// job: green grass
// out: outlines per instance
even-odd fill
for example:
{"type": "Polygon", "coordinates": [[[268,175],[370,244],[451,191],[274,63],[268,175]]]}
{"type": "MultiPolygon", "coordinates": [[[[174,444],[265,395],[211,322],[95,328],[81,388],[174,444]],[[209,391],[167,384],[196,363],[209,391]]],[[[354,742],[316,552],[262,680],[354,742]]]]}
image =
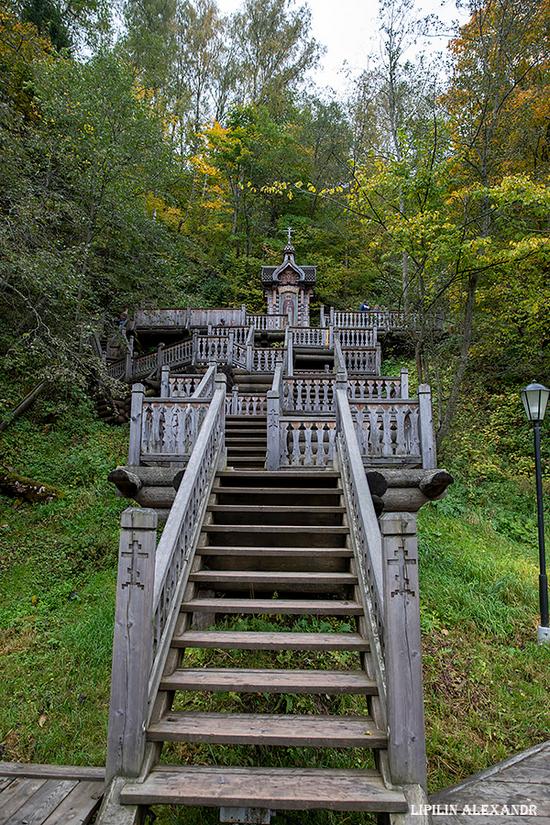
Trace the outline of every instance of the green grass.
{"type": "MultiPolygon", "coordinates": [[[[0,570],[3,596],[0,605],[0,759],[99,765],[104,762],[119,514],[126,505],[105,479],[109,470],[126,456],[127,428],[113,428],[96,421],[88,407],[82,405],[53,420],[49,409],[38,407],[31,418],[17,422],[2,436],[2,464],[59,488],[63,496],[47,504],[31,505],[0,497],[0,570]]],[[[480,447],[461,441],[451,467],[458,479],[445,500],[424,508],[420,515],[420,563],[427,731],[431,789],[439,788],[546,738],[549,725],[550,650],[535,645],[537,619],[537,561],[535,519],[531,483],[526,474],[518,478],[491,454],[489,474],[472,473],[471,467],[483,466],[480,447]]],[[[164,754],[166,761],[175,756],[220,764],[253,763],[285,764],[370,765],[369,753],[336,751],[323,755],[310,749],[275,749],[171,746],[164,754]]],[[[178,707],[249,712],[365,712],[365,702],[357,697],[329,697],[216,694],[210,699],[179,696],[178,707]]],[[[197,666],[218,663],[257,667],[296,664],[295,654],[188,651],[188,662],[197,666]]],[[[284,619],[243,619],[237,629],[350,630],[354,625],[338,620],[284,619]]],[[[317,812],[308,817],[299,812],[277,816],[274,825],[361,825],[371,821],[366,815],[317,812]]],[[[160,812],[158,825],[214,825],[218,813],[192,810],[160,812]]],[[[300,653],[300,663],[341,669],[356,662],[356,655],[334,652],[319,659],[318,654],[300,653]]]]}

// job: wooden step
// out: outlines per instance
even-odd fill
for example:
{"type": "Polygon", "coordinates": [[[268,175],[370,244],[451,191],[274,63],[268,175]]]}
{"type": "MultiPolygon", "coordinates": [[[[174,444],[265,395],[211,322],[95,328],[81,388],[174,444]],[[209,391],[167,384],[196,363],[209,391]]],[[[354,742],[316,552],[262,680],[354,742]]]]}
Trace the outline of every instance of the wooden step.
{"type": "Polygon", "coordinates": [[[409,808],[402,791],[387,790],[377,770],[362,770],[304,769],[198,766],[194,767],[165,765],[156,767],[143,783],[129,782],[122,788],[120,800],[123,804],[143,805],[166,804],[213,807],[243,807],[282,810],[296,810],[325,809],[345,811],[404,812],[409,808]]]}
{"type": "MultiPolygon", "coordinates": [[[[242,446],[229,443],[227,444],[228,450],[231,454],[260,454],[261,450],[261,445],[257,444],[250,445],[246,446],[242,446]]],[[[267,443],[264,441],[264,445],[267,443]]],[[[265,459],[265,453],[264,456],[265,459]]]]}
{"type": "Polygon", "coordinates": [[[182,612],[199,612],[226,614],[269,615],[309,615],[342,616],[363,615],[363,609],[359,603],[346,600],[339,600],[259,599],[228,599],[197,598],[181,604],[182,612]]]}
{"type": "Polygon", "coordinates": [[[217,570],[200,570],[190,575],[190,581],[213,585],[229,585],[233,584],[252,585],[257,584],[272,585],[274,589],[283,591],[287,585],[302,585],[323,587],[353,585],[357,583],[357,577],[350,573],[296,572],[277,571],[217,570]]]}
{"type": "Polygon", "coordinates": [[[286,715],[263,714],[170,712],[159,721],[148,728],[147,737],[150,741],[171,741],[197,743],[299,747],[352,748],[356,747],[383,748],[387,746],[387,736],[376,727],[371,717],[286,715]]]}
{"type": "Polygon", "coordinates": [[[259,513],[257,514],[270,513],[280,514],[289,513],[307,513],[315,515],[322,514],[342,514],[346,512],[346,508],[338,505],[303,505],[299,506],[285,505],[241,505],[215,504],[208,507],[208,511],[220,513],[259,513]]]}
{"type": "Polygon", "coordinates": [[[288,468],[283,470],[271,471],[266,470],[262,471],[236,471],[226,470],[218,472],[217,477],[221,479],[240,479],[246,476],[250,478],[261,478],[267,481],[273,480],[281,482],[286,479],[313,479],[317,480],[336,479],[340,479],[340,473],[336,471],[324,469],[320,470],[310,469],[312,470],[288,468]]]}
{"type": "Polygon", "coordinates": [[[314,548],[304,547],[248,546],[230,546],[208,545],[198,547],[196,553],[202,556],[217,556],[221,555],[238,556],[263,556],[295,558],[342,557],[353,557],[353,552],[350,548],[342,547],[318,547],[314,548]]]}
{"type": "MultiPolygon", "coordinates": [[[[323,526],[319,527],[312,525],[268,525],[272,529],[262,532],[275,532],[276,534],[287,533],[307,533],[311,535],[317,534],[322,536],[331,535],[344,535],[349,533],[349,528],[345,526],[323,526]]],[[[258,524],[207,524],[202,527],[204,532],[221,533],[225,532],[234,533],[238,532],[250,534],[255,534],[258,530],[258,524]]]]}
{"type": "Polygon", "coordinates": [[[343,495],[343,490],[338,487],[325,487],[311,488],[295,487],[273,486],[268,487],[244,486],[228,486],[214,485],[211,492],[219,494],[268,495],[309,495],[330,495],[336,497],[343,495]]]}
{"type": "Polygon", "coordinates": [[[343,650],[364,652],[370,649],[367,640],[357,633],[318,633],[214,631],[186,631],[180,635],[174,635],[172,642],[172,647],[255,650],[292,650],[325,651],[343,650]]]}
{"type": "Polygon", "coordinates": [[[331,695],[346,694],[377,695],[376,683],[361,670],[354,671],[259,669],[247,669],[227,668],[223,669],[207,668],[196,669],[190,668],[182,668],[161,679],[160,690],[199,691],[214,692],[268,693],[325,694],[331,695]]]}

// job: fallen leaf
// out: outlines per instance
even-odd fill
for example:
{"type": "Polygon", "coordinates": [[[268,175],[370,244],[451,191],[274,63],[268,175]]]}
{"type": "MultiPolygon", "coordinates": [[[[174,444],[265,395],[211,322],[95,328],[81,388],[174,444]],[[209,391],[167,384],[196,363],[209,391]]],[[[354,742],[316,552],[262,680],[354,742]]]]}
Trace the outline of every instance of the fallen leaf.
{"type": "Polygon", "coordinates": [[[38,723],[41,728],[44,727],[45,724],[47,720],[47,718],[46,714],[41,714],[38,720],[38,723]]]}

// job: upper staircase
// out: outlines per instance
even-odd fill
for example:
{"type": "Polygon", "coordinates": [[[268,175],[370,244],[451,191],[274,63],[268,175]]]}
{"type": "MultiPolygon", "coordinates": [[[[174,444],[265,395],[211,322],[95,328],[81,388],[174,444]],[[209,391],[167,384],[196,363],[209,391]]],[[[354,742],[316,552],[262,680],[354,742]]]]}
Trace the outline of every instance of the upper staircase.
{"type": "MultiPolygon", "coordinates": [[[[361,326],[349,331],[286,328],[284,347],[255,347],[253,332],[218,330],[186,341],[170,358],[190,358],[194,373],[174,373],[160,355],[160,397],[150,398],[140,383],[132,391],[129,461],[110,475],[123,494],[142,505],[123,512],[121,524],[107,769],[109,787],[97,825],[142,824],[147,809],[162,804],[219,808],[221,823],[269,823],[274,812],[296,810],[364,811],[379,814],[381,823],[425,825],[426,817],[413,815],[411,806],[425,803],[426,763],[422,694],[416,512],[427,500],[441,496],[452,477],[436,469],[429,388],[422,384],[417,399],[409,399],[407,371],[393,377],[380,375],[381,352],[376,330],[361,326]]],[[[150,369],[147,355],[137,367],[150,369]]]]}

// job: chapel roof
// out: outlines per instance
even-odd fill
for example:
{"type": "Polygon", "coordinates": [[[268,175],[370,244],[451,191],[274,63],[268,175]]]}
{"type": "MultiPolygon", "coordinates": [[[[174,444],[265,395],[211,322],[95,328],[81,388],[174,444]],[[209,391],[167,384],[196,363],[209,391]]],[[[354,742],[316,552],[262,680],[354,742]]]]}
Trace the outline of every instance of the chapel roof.
{"type": "Polygon", "coordinates": [[[262,285],[278,283],[281,275],[288,270],[294,271],[298,277],[298,282],[306,284],[314,284],[316,280],[316,267],[308,265],[300,266],[296,263],[295,256],[295,249],[290,241],[285,247],[283,253],[283,261],[277,266],[263,266],[261,271],[262,285]]]}

